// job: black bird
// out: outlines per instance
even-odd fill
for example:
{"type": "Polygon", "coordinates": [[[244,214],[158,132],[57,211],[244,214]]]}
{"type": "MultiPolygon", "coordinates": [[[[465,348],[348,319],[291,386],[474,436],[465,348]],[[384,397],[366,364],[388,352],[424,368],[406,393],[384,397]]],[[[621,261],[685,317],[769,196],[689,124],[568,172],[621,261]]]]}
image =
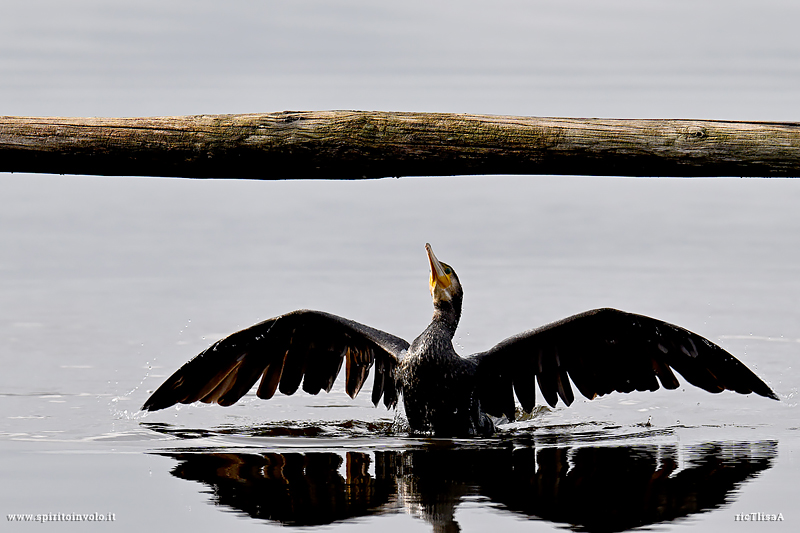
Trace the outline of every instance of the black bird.
{"type": "Polygon", "coordinates": [[[233,405],[260,379],[257,396],[269,400],[277,390],[291,396],[300,386],[310,394],[331,390],[344,361],[346,370],[345,391],[354,399],[374,365],[373,404],[394,408],[401,394],[411,430],[441,436],[481,436],[493,434],[495,428],[489,416],[515,418],[515,395],[526,413],[535,407],[535,380],[548,404],[554,408],[559,398],[568,406],[575,400],[570,381],[589,400],[612,392],[655,391],[661,385],[670,390],[679,387],[673,368],[690,383],[714,394],[727,389],[743,394],[754,393],[777,400],[775,393],[741,362],[716,344],[683,328],[648,317],[607,308],[588,311],[506,339],[489,350],[466,357],[458,356],[451,343],[462,312],[463,290],[454,269],[436,258],[430,245],[425,244],[431,271],[429,283],[435,311],[429,327],[410,344],[401,338],[342,317],[319,311],[298,310],[264,321],[218,341],[177,370],[149,398],[141,409],[155,411],[179,403],[203,402],[233,405]]]}

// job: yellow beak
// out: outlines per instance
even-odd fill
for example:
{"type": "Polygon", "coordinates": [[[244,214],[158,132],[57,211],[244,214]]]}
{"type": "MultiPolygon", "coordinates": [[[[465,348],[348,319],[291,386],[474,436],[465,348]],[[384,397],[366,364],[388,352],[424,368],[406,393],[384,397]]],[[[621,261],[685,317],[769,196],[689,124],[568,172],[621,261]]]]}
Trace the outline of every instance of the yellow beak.
{"type": "Polygon", "coordinates": [[[428,256],[430,267],[430,275],[429,282],[431,293],[433,293],[437,285],[443,289],[448,288],[451,284],[450,278],[441,262],[435,256],[430,244],[426,243],[425,247],[428,256]]]}

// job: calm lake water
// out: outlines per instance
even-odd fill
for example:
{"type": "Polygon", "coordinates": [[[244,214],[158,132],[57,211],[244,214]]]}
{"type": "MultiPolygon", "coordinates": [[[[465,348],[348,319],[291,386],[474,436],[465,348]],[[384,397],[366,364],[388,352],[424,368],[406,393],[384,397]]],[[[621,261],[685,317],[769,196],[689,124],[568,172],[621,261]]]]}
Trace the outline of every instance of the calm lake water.
{"type": "MultiPolygon", "coordinates": [[[[662,531],[795,531],[800,459],[797,359],[800,346],[800,182],[788,179],[670,179],[490,176],[339,182],[265,182],[0,174],[0,477],[0,509],[9,532],[37,527],[9,521],[8,514],[91,514],[102,531],[304,528],[344,531],[481,531],[624,530],[643,525],[662,531]],[[338,382],[330,394],[279,396],[265,403],[251,394],[232,407],[192,405],[146,414],[138,410],[151,391],[184,362],[227,333],[293,309],[313,307],[351,318],[411,340],[431,318],[425,242],[457,269],[465,290],[464,315],[455,341],[462,355],[484,350],[509,335],[588,309],[608,305],[674,322],[718,342],[766,380],[782,401],[686,388],[606,397],[537,411],[532,419],[504,426],[496,438],[479,440],[421,439],[405,434],[402,416],[371,405],[367,389],[352,402],[338,382]],[[740,520],[751,513],[782,516],[779,522],[740,520]]],[[[795,30],[800,8],[786,2],[731,3],[545,2],[456,3],[276,2],[35,2],[0,7],[0,112],[11,115],[121,116],[312,109],[378,109],[564,116],[667,117],[799,121],[800,35],[795,30]]],[[[86,531],[86,524],[62,520],[47,529],[86,531]]]]}

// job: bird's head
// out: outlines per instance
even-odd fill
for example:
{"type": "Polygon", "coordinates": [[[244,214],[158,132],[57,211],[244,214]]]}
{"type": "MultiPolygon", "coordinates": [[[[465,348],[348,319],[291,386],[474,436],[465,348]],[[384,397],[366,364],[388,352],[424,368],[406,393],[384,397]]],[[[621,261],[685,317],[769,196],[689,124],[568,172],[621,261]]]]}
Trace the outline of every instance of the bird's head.
{"type": "Polygon", "coordinates": [[[443,314],[449,318],[454,319],[456,325],[460,317],[463,294],[462,288],[459,280],[453,268],[447,264],[439,261],[436,257],[429,243],[425,246],[428,257],[430,268],[429,286],[436,312],[443,314]]]}

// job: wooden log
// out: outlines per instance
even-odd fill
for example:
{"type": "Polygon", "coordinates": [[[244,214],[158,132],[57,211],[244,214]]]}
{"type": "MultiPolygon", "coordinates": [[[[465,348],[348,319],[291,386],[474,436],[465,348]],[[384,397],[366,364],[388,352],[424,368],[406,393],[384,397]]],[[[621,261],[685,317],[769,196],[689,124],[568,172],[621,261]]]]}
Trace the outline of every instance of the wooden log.
{"type": "Polygon", "coordinates": [[[279,112],[275,113],[141,118],[56,118],[0,117],[0,172],[191,177],[196,178],[293,179],[302,178],[347,179],[411,176],[498,174],[545,174],[698,177],[702,176],[795,177],[800,175],[800,123],[743,122],[708,120],[543,118],[432,113],[337,111],[279,112]]]}

